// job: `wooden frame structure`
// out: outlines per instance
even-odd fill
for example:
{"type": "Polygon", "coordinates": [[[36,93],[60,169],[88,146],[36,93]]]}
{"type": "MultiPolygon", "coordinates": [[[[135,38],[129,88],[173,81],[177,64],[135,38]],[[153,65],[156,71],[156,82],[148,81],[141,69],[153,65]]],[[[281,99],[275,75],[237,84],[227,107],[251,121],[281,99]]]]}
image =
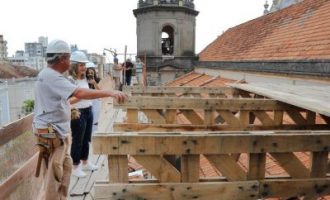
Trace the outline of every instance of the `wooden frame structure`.
{"type": "Polygon", "coordinates": [[[330,194],[330,179],[327,175],[328,169],[330,142],[330,131],[328,118],[315,112],[280,102],[243,91],[233,89],[227,97],[219,94],[220,98],[214,98],[216,92],[212,89],[212,95],[207,96],[208,89],[204,89],[202,94],[206,93],[206,97],[196,93],[189,94],[189,91],[202,90],[193,88],[189,89],[160,87],[156,88],[132,88],[132,98],[122,106],[115,103],[115,107],[126,110],[127,123],[115,124],[114,131],[127,131],[131,133],[117,133],[97,135],[93,137],[93,144],[94,154],[108,154],[109,180],[97,182],[94,186],[96,199],[213,199],[255,199],[277,197],[285,198],[300,197],[307,199],[313,199],[330,194]],[[127,172],[128,160],[128,155],[132,157],[156,178],[142,181],[129,181],[127,172]],[[199,175],[200,159],[203,155],[223,175],[215,179],[201,179],[199,175]],[[288,177],[269,177],[265,176],[266,155],[271,155],[287,173],[288,177]],[[248,169],[243,168],[237,163],[237,159],[241,153],[248,154],[248,169]],[[308,152],[310,164],[307,166],[296,156],[296,152],[308,152]],[[178,114],[186,118],[190,123],[181,126],[177,119],[178,114]],[[168,160],[167,156],[179,158],[180,166],[176,166],[168,160]],[[141,123],[138,118],[139,111],[147,117],[147,122],[141,123]],[[322,122],[318,124],[316,118],[323,118],[322,122]],[[285,117],[290,117],[290,123],[285,122],[285,117]]]}

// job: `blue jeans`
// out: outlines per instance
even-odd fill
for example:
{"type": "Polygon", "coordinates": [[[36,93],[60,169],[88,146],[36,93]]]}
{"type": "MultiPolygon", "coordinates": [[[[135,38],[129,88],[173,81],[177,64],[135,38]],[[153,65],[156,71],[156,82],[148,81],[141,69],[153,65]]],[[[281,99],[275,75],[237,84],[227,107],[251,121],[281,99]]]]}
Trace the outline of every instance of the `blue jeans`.
{"type": "Polygon", "coordinates": [[[81,114],[79,119],[71,120],[72,142],[71,151],[71,155],[73,162],[74,165],[78,165],[80,164],[80,160],[88,160],[89,150],[89,144],[91,140],[93,122],[93,118],[92,107],[87,107],[89,108],[79,109],[79,110],[81,114]]]}

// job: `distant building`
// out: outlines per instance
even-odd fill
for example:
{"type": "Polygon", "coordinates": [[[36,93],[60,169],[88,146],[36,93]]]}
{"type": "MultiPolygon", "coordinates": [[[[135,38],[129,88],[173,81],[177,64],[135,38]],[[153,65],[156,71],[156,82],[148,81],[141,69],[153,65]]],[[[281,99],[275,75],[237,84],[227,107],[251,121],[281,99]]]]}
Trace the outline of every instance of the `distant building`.
{"type": "Polygon", "coordinates": [[[18,52],[17,50],[14,56],[15,57],[8,57],[8,61],[13,65],[20,66],[27,66],[28,64],[28,56],[23,52],[25,51],[20,50],[18,52]]]}
{"type": "Polygon", "coordinates": [[[3,35],[0,35],[0,61],[3,61],[7,59],[8,52],[7,51],[7,41],[4,40],[3,35]]]}
{"type": "Polygon", "coordinates": [[[46,56],[46,51],[48,44],[48,37],[41,36],[38,38],[38,42],[41,44],[42,44],[44,56],[46,56]]]}
{"type": "Polygon", "coordinates": [[[28,59],[26,67],[27,66],[37,70],[41,70],[43,68],[47,66],[47,64],[45,60],[46,48],[48,44],[48,38],[46,37],[40,37],[38,38],[39,42],[25,43],[25,54],[27,55],[28,59]]]}

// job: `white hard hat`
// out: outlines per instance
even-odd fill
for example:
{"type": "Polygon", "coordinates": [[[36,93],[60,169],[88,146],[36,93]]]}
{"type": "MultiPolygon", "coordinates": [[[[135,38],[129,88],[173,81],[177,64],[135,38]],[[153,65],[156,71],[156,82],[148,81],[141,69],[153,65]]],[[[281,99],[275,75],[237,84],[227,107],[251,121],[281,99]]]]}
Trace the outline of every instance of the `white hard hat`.
{"type": "Polygon", "coordinates": [[[90,62],[89,61],[87,57],[84,52],[80,51],[76,51],[72,53],[70,59],[71,62],[86,63],[90,62]]]}
{"type": "Polygon", "coordinates": [[[71,53],[71,51],[69,46],[65,41],[61,40],[54,40],[50,42],[47,47],[46,54],[50,54],[67,53],[71,53]]]}
{"type": "Polygon", "coordinates": [[[86,64],[86,68],[95,68],[96,66],[93,62],[89,62],[86,64]]]}

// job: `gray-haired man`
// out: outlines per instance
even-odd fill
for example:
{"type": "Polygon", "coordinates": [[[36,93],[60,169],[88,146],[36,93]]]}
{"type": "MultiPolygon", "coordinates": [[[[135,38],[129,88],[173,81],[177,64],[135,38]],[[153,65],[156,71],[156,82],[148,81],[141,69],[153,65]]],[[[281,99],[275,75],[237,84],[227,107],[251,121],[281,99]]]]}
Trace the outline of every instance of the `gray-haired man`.
{"type": "Polygon", "coordinates": [[[67,197],[72,167],[72,161],[70,155],[68,154],[70,146],[70,119],[71,109],[68,101],[69,97],[75,97],[79,99],[92,99],[106,97],[113,97],[119,102],[125,101],[127,97],[124,93],[101,90],[92,90],[79,88],[66,79],[62,74],[67,71],[70,65],[70,47],[65,41],[59,40],[53,40],[48,45],[46,53],[48,66],[39,73],[37,81],[35,85],[35,114],[33,122],[33,129],[37,139],[40,153],[36,175],[39,176],[40,164],[45,162],[44,169],[44,183],[38,199],[49,200],[65,200],[67,197]]]}

